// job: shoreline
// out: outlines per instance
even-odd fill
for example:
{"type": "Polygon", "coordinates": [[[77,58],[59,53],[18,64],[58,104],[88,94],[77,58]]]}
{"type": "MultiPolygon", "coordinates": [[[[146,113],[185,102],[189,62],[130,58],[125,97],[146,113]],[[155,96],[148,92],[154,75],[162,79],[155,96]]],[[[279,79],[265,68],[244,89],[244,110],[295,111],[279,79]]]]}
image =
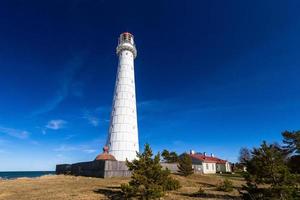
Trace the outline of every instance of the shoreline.
{"type": "Polygon", "coordinates": [[[21,179],[30,178],[39,178],[45,176],[51,176],[56,175],[55,172],[56,171],[27,171],[19,172],[15,171],[17,172],[0,172],[0,181],[7,180],[13,180],[23,178],[21,179]]]}

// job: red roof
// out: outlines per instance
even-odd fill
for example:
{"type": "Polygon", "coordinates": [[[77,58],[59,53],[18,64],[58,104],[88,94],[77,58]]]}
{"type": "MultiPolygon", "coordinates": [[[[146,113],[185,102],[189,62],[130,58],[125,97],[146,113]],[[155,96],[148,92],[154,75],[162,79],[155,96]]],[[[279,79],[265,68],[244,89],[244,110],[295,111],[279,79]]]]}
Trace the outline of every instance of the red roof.
{"type": "Polygon", "coordinates": [[[228,161],[225,160],[223,160],[221,159],[216,157],[206,156],[202,154],[188,154],[192,157],[191,158],[205,162],[211,163],[224,164],[228,161]]]}

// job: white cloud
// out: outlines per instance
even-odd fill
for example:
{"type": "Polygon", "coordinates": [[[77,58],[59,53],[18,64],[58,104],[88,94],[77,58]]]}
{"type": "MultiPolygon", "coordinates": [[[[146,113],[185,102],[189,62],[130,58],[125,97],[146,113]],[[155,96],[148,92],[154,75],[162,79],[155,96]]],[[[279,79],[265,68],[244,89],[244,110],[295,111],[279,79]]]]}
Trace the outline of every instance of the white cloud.
{"type": "Polygon", "coordinates": [[[97,151],[94,149],[84,149],[83,152],[88,153],[93,153],[97,151]]]}
{"type": "MultiPolygon", "coordinates": [[[[67,122],[63,120],[50,120],[46,126],[45,128],[48,129],[54,130],[58,130],[64,128],[64,127],[67,122]]],[[[43,134],[45,134],[45,130],[43,130],[43,134]]]]}
{"type": "Polygon", "coordinates": [[[99,119],[91,114],[89,111],[85,110],[83,113],[83,118],[87,120],[88,120],[89,124],[90,124],[95,127],[97,127],[99,124],[99,119]]]}
{"type": "Polygon", "coordinates": [[[86,119],[88,119],[89,123],[95,127],[97,127],[99,124],[99,120],[95,117],[90,116],[86,119]]]}
{"type": "Polygon", "coordinates": [[[93,153],[97,151],[97,150],[91,148],[90,146],[86,145],[60,145],[59,147],[54,149],[53,151],[58,152],[65,152],[76,151],[80,151],[86,153],[93,153]]]}
{"type": "Polygon", "coordinates": [[[65,145],[61,145],[60,147],[54,149],[54,151],[59,152],[63,152],[74,151],[78,150],[78,147],[65,145]]]}
{"type": "Polygon", "coordinates": [[[30,133],[28,131],[22,130],[11,128],[4,127],[0,126],[0,133],[3,133],[12,137],[14,137],[20,139],[25,139],[29,137],[30,133]]]}

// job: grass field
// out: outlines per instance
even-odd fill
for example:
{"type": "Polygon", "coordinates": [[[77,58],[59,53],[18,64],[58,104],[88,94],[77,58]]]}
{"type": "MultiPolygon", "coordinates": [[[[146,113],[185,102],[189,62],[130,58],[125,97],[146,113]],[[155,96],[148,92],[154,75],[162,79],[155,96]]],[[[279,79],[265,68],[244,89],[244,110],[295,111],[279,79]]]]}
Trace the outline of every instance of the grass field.
{"type": "MultiPolygon", "coordinates": [[[[38,178],[25,178],[13,180],[0,180],[0,200],[56,200],[60,199],[73,200],[88,200],[111,199],[122,199],[120,196],[120,184],[128,182],[130,178],[114,178],[106,179],[82,177],[66,176],[60,175],[58,176],[46,176],[38,178]]],[[[216,185],[223,180],[225,176],[233,182],[235,188],[239,188],[244,183],[242,179],[237,176],[223,175],[193,175],[187,178],[181,177],[176,175],[172,175],[181,182],[182,188],[177,191],[168,192],[163,199],[236,199],[240,199],[238,191],[236,189],[232,192],[228,193],[219,191],[216,190],[216,185]],[[201,197],[195,197],[193,193],[197,192],[200,186],[205,190],[205,195],[201,197]]]]}

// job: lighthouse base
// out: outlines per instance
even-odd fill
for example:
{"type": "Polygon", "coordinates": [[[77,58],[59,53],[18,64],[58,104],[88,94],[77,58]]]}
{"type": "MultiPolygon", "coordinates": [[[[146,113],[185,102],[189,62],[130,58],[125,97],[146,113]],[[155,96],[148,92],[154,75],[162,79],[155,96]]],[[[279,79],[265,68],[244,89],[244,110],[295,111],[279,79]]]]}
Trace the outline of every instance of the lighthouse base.
{"type": "Polygon", "coordinates": [[[118,177],[130,177],[131,173],[128,169],[126,165],[126,162],[122,161],[100,160],[96,160],[94,161],[87,162],[83,162],[72,164],[62,164],[56,165],[56,173],[57,175],[61,174],[70,175],[80,176],[95,177],[103,178],[118,177]]]}

